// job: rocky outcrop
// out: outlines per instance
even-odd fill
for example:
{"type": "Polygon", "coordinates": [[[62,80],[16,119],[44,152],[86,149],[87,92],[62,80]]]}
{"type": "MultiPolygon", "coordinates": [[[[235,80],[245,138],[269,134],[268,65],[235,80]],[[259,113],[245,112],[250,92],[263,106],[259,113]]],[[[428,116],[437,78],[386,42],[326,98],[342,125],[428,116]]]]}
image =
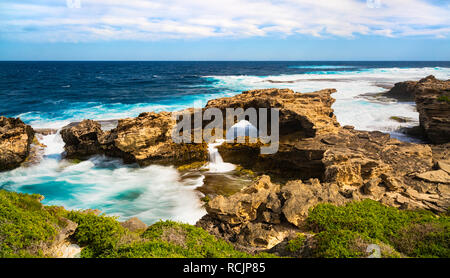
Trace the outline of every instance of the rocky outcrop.
{"type": "Polygon", "coordinates": [[[437,80],[434,76],[430,75],[418,81],[408,81],[396,83],[394,87],[384,95],[388,97],[394,98],[400,101],[415,101],[419,115],[420,127],[430,141],[435,144],[442,144],[450,141],[450,80],[437,80]]]}
{"type": "Polygon", "coordinates": [[[419,117],[420,125],[424,130],[430,141],[436,144],[441,144],[450,142],[450,80],[444,81],[435,79],[435,78],[431,76],[424,79],[420,80],[414,88],[416,106],[419,113],[419,117]]]}
{"type": "Polygon", "coordinates": [[[356,131],[352,126],[340,127],[334,118],[332,109],[327,105],[332,102],[330,94],[321,92],[307,94],[315,113],[309,111],[306,105],[293,105],[307,101],[300,96],[290,96],[291,91],[273,90],[260,90],[240,95],[209,102],[208,106],[219,107],[224,110],[227,105],[234,107],[266,107],[270,104],[277,105],[284,114],[280,119],[280,141],[279,150],[276,154],[264,155],[259,153],[260,144],[242,143],[225,143],[218,147],[224,161],[239,164],[261,174],[267,174],[276,179],[280,184],[272,183],[268,176],[260,176],[254,184],[228,197],[218,196],[209,201],[206,207],[208,213],[196,224],[215,234],[246,248],[270,248],[295,233],[302,230],[310,209],[320,202],[342,205],[350,201],[369,198],[390,206],[406,209],[425,209],[437,212],[446,212],[450,205],[450,193],[448,179],[448,146],[443,145],[439,147],[402,142],[381,132],[356,131]],[[283,98],[291,99],[283,104],[283,98]],[[264,94],[264,100],[257,97],[264,94]],[[286,119],[298,119],[291,122],[286,119]],[[252,101],[254,95],[258,96],[252,101]]]}
{"type": "Polygon", "coordinates": [[[415,93],[414,88],[417,84],[419,82],[415,81],[403,81],[405,82],[401,82],[395,83],[394,87],[391,88],[388,92],[384,94],[387,97],[395,99],[399,101],[414,101],[415,93]]]}
{"type": "Polygon", "coordinates": [[[402,142],[392,138],[387,134],[379,132],[372,132],[358,131],[342,127],[337,133],[324,134],[311,138],[299,140],[281,137],[279,151],[272,155],[259,155],[259,145],[251,144],[225,143],[219,147],[219,151],[226,162],[240,164],[257,172],[270,174],[285,179],[302,179],[317,178],[322,181],[335,182],[340,186],[361,185],[373,178],[381,178],[382,174],[402,177],[408,173],[415,172],[423,172],[432,168],[433,164],[431,148],[425,145],[414,144],[402,142]]]}
{"type": "Polygon", "coordinates": [[[392,187],[394,177],[382,173],[381,178],[373,178],[359,186],[340,186],[334,182],[321,182],[317,179],[310,179],[306,181],[298,180],[292,180],[283,185],[273,183],[269,177],[264,175],[257,178],[253,184],[228,197],[218,196],[209,201],[206,205],[207,214],[198,221],[196,225],[208,231],[212,234],[230,241],[237,247],[245,251],[264,250],[269,249],[284,241],[293,237],[298,233],[308,229],[306,220],[310,209],[320,203],[328,203],[340,206],[351,201],[357,201],[369,198],[390,206],[409,209],[426,209],[443,212],[450,206],[450,192],[448,184],[439,182],[431,191],[425,191],[419,185],[421,181],[417,180],[416,186],[409,187],[399,183],[392,187]]]}
{"type": "Polygon", "coordinates": [[[31,126],[25,124],[18,118],[7,118],[2,116],[0,119],[0,171],[9,170],[17,167],[26,160],[30,152],[30,145],[32,144],[34,137],[34,132],[31,126]]]}
{"type": "Polygon", "coordinates": [[[74,234],[78,226],[78,224],[68,219],[64,218],[60,218],[61,228],[58,233],[55,237],[44,250],[45,254],[50,257],[63,258],[70,258],[79,257],[81,249],[77,244],[73,244],[70,240],[69,237],[74,234]]]}
{"type": "Polygon", "coordinates": [[[85,120],[75,125],[70,125],[65,127],[61,130],[61,134],[62,138],[65,143],[65,147],[66,156],[70,158],[75,157],[79,158],[101,153],[102,149],[99,140],[103,135],[103,132],[99,123],[92,120],[85,120]]]}
{"type": "Polygon", "coordinates": [[[206,204],[207,215],[198,221],[197,225],[217,236],[224,238],[243,250],[260,249],[269,249],[275,246],[287,238],[295,236],[305,225],[304,221],[308,214],[308,210],[320,202],[326,202],[341,205],[354,198],[344,197],[337,185],[327,183],[321,184],[318,179],[311,179],[304,182],[300,180],[290,181],[282,187],[278,184],[272,183],[270,177],[264,175],[257,178],[253,184],[234,194],[229,197],[217,196],[206,204]]]}
{"type": "MultiPolygon", "coordinates": [[[[246,103],[245,99],[251,100],[253,95],[264,95],[264,101],[257,98],[252,104],[256,108],[260,105],[264,106],[268,103],[274,103],[280,107],[280,116],[282,111],[299,111],[298,114],[309,115],[309,122],[315,126],[314,132],[308,131],[301,133],[309,136],[292,135],[292,125],[280,123],[280,143],[278,153],[263,156],[259,151],[260,144],[242,143],[225,143],[217,148],[225,161],[237,164],[261,174],[268,174],[280,181],[316,179],[322,183],[328,183],[338,187],[340,192],[348,197],[361,192],[377,200],[382,200],[386,194],[391,194],[386,203],[404,207],[429,209],[435,211],[446,211],[449,205],[448,198],[442,187],[447,185],[447,173],[435,168],[436,160],[445,161],[448,154],[448,147],[436,148],[425,145],[402,142],[384,133],[376,131],[371,132],[354,130],[351,126],[340,127],[333,117],[333,111],[329,106],[332,102],[330,93],[321,91],[307,94],[296,93],[295,97],[290,96],[291,91],[273,90],[249,91],[243,99],[244,94],[207,103],[223,109],[227,105],[237,106],[246,103]],[[304,103],[302,95],[306,95],[317,113],[309,112],[307,106],[291,106],[297,102],[304,103]],[[432,200],[422,195],[406,193],[406,189],[414,190],[419,193],[440,195],[439,200],[432,200]],[[290,98],[299,99],[282,103],[283,98],[290,98]],[[400,196],[407,196],[411,202],[407,202],[400,196]],[[401,195],[393,199],[394,191],[401,195]],[[284,105],[292,108],[287,110],[284,105]],[[396,198],[402,201],[397,203],[396,198]]],[[[427,78],[417,83],[431,82],[427,78]]]]}
{"type": "Polygon", "coordinates": [[[75,125],[64,128],[61,133],[65,144],[66,153],[68,157],[72,157],[83,158],[89,155],[100,154],[122,158],[125,162],[130,163],[136,162],[143,166],[152,163],[164,164],[168,163],[177,165],[188,163],[194,161],[205,161],[207,158],[207,149],[206,144],[177,144],[172,141],[172,131],[176,123],[170,112],[162,112],[160,113],[143,113],[135,118],[129,118],[118,120],[117,127],[109,130],[103,131],[99,123],[91,120],[85,120],[75,125]]]}
{"type": "Polygon", "coordinates": [[[174,143],[172,140],[172,133],[175,126],[176,122],[171,113],[167,112],[159,113],[141,113],[138,117],[119,120],[117,127],[106,134],[102,143],[107,146],[112,145],[125,160],[137,161],[140,165],[147,165],[151,163],[164,163],[183,164],[195,161],[207,161],[207,148],[206,144],[198,144],[174,143]]]}
{"type": "Polygon", "coordinates": [[[138,231],[143,231],[149,227],[138,218],[137,217],[133,217],[119,224],[123,227],[133,232],[138,231]]]}
{"type": "Polygon", "coordinates": [[[226,239],[244,248],[269,248],[276,245],[289,235],[294,234],[297,229],[291,225],[282,222],[282,204],[280,198],[280,185],[271,182],[270,177],[266,176],[262,176],[257,178],[253,184],[245,188],[240,192],[234,194],[229,197],[217,196],[206,204],[206,209],[208,214],[198,221],[197,225],[215,235],[226,239]]]}
{"type": "MultiPolygon", "coordinates": [[[[335,100],[330,95],[337,91],[334,89],[326,89],[310,93],[297,93],[289,89],[261,89],[247,91],[232,97],[228,97],[210,100],[204,109],[213,108],[219,108],[225,116],[226,114],[226,108],[243,108],[244,110],[248,108],[279,108],[279,120],[280,134],[300,138],[313,137],[323,133],[337,132],[339,125],[331,107],[335,100]]],[[[224,128],[226,125],[226,117],[224,120],[224,128]]],[[[267,118],[270,119],[270,114],[267,118]]]]}

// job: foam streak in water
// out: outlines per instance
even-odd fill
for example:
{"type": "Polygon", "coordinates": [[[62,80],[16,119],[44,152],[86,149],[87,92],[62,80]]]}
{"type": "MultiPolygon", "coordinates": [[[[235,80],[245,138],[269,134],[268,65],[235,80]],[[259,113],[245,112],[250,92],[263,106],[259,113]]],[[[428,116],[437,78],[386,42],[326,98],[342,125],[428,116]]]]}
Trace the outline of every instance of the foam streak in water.
{"type": "Polygon", "coordinates": [[[27,193],[37,193],[45,196],[43,203],[49,205],[61,205],[69,209],[99,209],[107,214],[119,216],[121,220],[136,216],[148,224],[154,223],[160,219],[170,219],[193,224],[206,213],[199,199],[199,192],[195,191],[195,188],[202,185],[203,179],[192,181],[186,186],[180,181],[180,175],[174,167],[152,165],[147,167],[141,168],[136,165],[125,165],[118,159],[113,159],[102,156],[95,156],[85,161],[75,164],[61,158],[61,153],[64,145],[59,134],[43,136],[42,142],[47,145],[43,160],[39,164],[29,167],[21,167],[9,172],[0,173],[0,186],[10,190],[27,193]]]}
{"type": "Polygon", "coordinates": [[[225,140],[221,139],[223,140],[216,140],[216,142],[208,144],[208,149],[210,160],[208,164],[204,167],[209,169],[209,172],[216,173],[222,173],[229,172],[235,169],[235,165],[230,163],[225,163],[222,158],[217,148],[219,146],[225,142],[225,140]]]}
{"type": "Polygon", "coordinates": [[[296,74],[269,76],[246,76],[242,75],[212,76],[204,77],[215,81],[215,86],[223,90],[233,90],[236,94],[244,90],[271,88],[275,87],[280,88],[289,88],[298,92],[310,92],[328,88],[336,88],[338,92],[332,95],[336,100],[333,106],[337,119],[341,125],[352,125],[361,130],[377,130],[390,133],[394,137],[404,140],[411,140],[398,132],[399,128],[418,125],[418,116],[413,103],[382,102],[376,102],[360,97],[360,95],[370,93],[381,93],[387,90],[378,84],[394,85],[394,83],[407,80],[417,80],[431,74],[440,79],[448,79],[450,75],[450,68],[439,67],[429,68],[383,68],[356,70],[351,71],[347,70],[327,72],[313,72],[302,74],[296,74]],[[399,116],[411,119],[411,122],[401,123],[392,120],[391,116],[399,116]]]}

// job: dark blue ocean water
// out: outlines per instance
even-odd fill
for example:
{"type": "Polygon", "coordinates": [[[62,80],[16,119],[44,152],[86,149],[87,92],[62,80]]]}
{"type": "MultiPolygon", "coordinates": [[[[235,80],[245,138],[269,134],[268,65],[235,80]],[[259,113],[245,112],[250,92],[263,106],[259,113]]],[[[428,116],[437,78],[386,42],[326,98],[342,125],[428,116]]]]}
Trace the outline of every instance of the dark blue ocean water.
{"type": "MultiPolygon", "coordinates": [[[[450,62],[0,62],[0,115],[11,116],[20,116],[30,124],[43,125],[51,121],[73,120],[85,117],[98,118],[107,118],[125,116],[134,116],[144,110],[171,110],[191,105],[194,99],[208,99],[238,92],[251,86],[224,81],[219,77],[244,76],[253,76],[258,77],[311,74],[323,75],[344,74],[350,72],[366,72],[373,69],[406,68],[450,68],[450,62]]],[[[284,86],[275,84],[262,84],[273,86],[284,86]]]]}

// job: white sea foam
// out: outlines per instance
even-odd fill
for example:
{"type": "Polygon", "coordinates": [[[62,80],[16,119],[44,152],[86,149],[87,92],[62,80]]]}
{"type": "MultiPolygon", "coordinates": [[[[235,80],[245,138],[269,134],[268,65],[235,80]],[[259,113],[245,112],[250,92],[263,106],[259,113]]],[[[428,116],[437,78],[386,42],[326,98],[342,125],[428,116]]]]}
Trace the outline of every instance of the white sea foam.
{"type": "Polygon", "coordinates": [[[160,219],[170,219],[193,224],[206,213],[199,199],[199,193],[194,189],[203,184],[203,178],[182,182],[179,173],[174,167],[153,165],[141,168],[136,165],[125,165],[118,159],[114,159],[101,156],[95,156],[85,161],[75,164],[65,160],[61,160],[61,153],[64,145],[59,134],[43,136],[42,142],[47,145],[43,160],[39,164],[29,167],[21,167],[11,171],[0,173],[0,184],[11,190],[30,193],[39,193],[47,197],[43,202],[50,205],[62,205],[69,209],[80,209],[97,208],[108,214],[119,216],[122,220],[130,217],[137,216],[146,223],[150,224],[160,219]]]}
{"type": "Polygon", "coordinates": [[[301,66],[289,66],[289,68],[309,69],[341,69],[350,68],[354,68],[357,66],[339,65],[303,65],[301,66]]]}
{"type": "Polygon", "coordinates": [[[391,85],[397,82],[408,80],[417,80],[431,74],[440,79],[450,79],[450,68],[437,67],[431,68],[387,68],[367,69],[355,71],[347,71],[317,72],[313,73],[269,76],[204,76],[209,80],[213,81],[214,86],[220,89],[237,93],[246,90],[262,88],[289,88],[299,92],[309,92],[327,88],[335,88],[338,92],[332,95],[337,100],[333,106],[338,121],[343,125],[352,125],[361,130],[378,130],[391,133],[392,136],[402,139],[407,139],[396,131],[400,128],[418,125],[418,116],[413,103],[399,103],[394,101],[389,103],[373,102],[357,96],[369,93],[380,93],[387,90],[378,84],[391,85]],[[411,118],[413,122],[399,123],[389,118],[393,116],[399,116],[411,118]]]}
{"type": "Polygon", "coordinates": [[[204,167],[210,171],[208,172],[215,173],[224,173],[229,172],[235,169],[237,167],[233,164],[224,162],[217,148],[219,146],[225,142],[226,141],[222,139],[218,139],[220,140],[217,140],[213,143],[209,143],[208,146],[209,158],[210,160],[204,167]]]}

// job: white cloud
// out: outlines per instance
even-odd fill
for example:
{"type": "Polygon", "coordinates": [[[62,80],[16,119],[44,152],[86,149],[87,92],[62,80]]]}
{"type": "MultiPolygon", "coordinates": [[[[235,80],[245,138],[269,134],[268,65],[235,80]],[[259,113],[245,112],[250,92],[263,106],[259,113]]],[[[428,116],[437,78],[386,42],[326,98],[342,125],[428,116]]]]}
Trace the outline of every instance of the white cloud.
{"type": "Polygon", "coordinates": [[[267,0],[263,1],[247,0],[107,0],[81,0],[81,8],[69,8],[66,4],[66,0],[48,0],[38,1],[24,0],[19,3],[11,0],[3,0],[0,6],[0,37],[8,39],[43,41],[85,41],[108,40],[149,40],[224,37],[234,38],[272,36],[284,37],[299,34],[320,37],[353,37],[359,35],[372,35],[393,37],[404,36],[422,36],[445,38],[450,34],[450,10],[448,5],[437,6],[423,0],[377,0],[367,2],[359,0],[330,0],[326,1],[308,0],[267,0]]]}

